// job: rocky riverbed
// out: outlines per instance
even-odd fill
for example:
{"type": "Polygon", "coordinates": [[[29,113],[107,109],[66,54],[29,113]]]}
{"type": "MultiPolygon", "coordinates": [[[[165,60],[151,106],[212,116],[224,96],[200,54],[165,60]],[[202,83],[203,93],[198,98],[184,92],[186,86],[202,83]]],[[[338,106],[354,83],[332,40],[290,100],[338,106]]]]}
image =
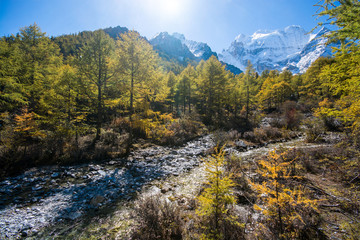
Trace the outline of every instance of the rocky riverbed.
{"type": "Polygon", "coordinates": [[[214,144],[209,135],[187,143],[184,147],[172,148],[156,146],[135,151],[126,159],[118,159],[101,163],[66,167],[52,167],[31,169],[23,174],[0,182],[0,239],[14,239],[20,237],[25,237],[38,231],[49,224],[79,218],[88,211],[121,199],[130,200],[134,193],[140,191],[144,185],[156,179],[160,179],[170,175],[178,175],[199,165],[201,160],[200,156],[214,144]]]}
{"type": "MultiPolygon", "coordinates": [[[[201,186],[205,178],[202,163],[202,158],[210,148],[215,145],[211,134],[190,142],[182,147],[174,148],[154,146],[132,152],[128,158],[107,161],[97,164],[91,164],[63,167],[34,168],[19,176],[6,179],[0,183],[0,230],[1,228],[0,239],[16,239],[21,237],[34,236],[45,227],[79,219],[88,213],[104,206],[108,206],[122,200],[131,200],[136,193],[144,194],[155,193],[161,193],[166,197],[176,198],[194,194],[201,186]]],[[[226,149],[227,152],[243,157],[261,154],[279,145],[279,143],[252,149],[240,140],[235,147],[226,149]]],[[[300,140],[295,140],[284,144],[288,146],[298,145],[300,140]]]]}

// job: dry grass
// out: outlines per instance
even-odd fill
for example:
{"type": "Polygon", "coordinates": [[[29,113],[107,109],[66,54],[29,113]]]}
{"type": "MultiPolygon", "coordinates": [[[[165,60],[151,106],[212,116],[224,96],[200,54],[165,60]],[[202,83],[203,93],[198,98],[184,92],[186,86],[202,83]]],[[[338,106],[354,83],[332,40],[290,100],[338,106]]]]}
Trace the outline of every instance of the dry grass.
{"type": "Polygon", "coordinates": [[[166,201],[161,199],[160,196],[150,196],[139,199],[135,204],[135,216],[138,222],[138,226],[133,234],[133,239],[146,240],[161,239],[165,240],[176,239],[183,239],[183,233],[184,223],[182,219],[182,213],[180,208],[176,204],[172,203],[166,201]]]}

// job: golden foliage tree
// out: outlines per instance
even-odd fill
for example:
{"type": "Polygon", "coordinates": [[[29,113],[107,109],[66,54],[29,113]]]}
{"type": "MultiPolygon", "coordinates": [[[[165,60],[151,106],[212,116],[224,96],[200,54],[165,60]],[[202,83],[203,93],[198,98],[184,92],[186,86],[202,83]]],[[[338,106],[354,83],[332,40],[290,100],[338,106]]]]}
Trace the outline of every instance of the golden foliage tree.
{"type": "Polygon", "coordinates": [[[294,175],[295,169],[295,159],[287,159],[287,152],[278,153],[275,149],[268,154],[267,159],[260,160],[258,163],[259,165],[258,172],[264,179],[262,183],[257,183],[250,180],[250,185],[258,194],[261,205],[254,204],[254,209],[261,212],[265,217],[270,229],[281,239],[291,239],[300,237],[308,230],[312,223],[317,220],[311,218],[311,216],[316,216],[318,200],[310,200],[306,195],[306,190],[298,186],[292,186],[287,182],[296,180],[301,177],[294,175]]]}

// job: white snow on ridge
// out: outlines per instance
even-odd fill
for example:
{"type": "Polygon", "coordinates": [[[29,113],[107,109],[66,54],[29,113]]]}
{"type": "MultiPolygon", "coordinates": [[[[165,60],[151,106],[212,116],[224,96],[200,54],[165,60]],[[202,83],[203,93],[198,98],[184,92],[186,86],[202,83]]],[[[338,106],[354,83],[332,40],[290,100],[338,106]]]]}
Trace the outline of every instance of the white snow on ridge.
{"type": "Polygon", "coordinates": [[[179,33],[173,33],[172,36],[178,39],[185,45],[189,48],[190,52],[194,54],[195,57],[201,58],[204,54],[206,52],[205,49],[208,48],[210,49],[207,49],[211,51],[211,50],[207,45],[207,44],[202,42],[198,42],[191,40],[186,39],[184,35],[179,33]]]}
{"type": "Polygon", "coordinates": [[[317,34],[309,34],[300,26],[293,25],[281,30],[272,31],[260,30],[249,36],[241,34],[237,36],[228,49],[223,51],[219,56],[221,61],[234,65],[244,71],[248,61],[252,63],[258,72],[261,72],[266,69],[272,70],[273,69],[281,70],[288,68],[295,73],[303,72],[319,57],[328,52],[325,45],[326,39],[318,37],[328,32],[325,28],[321,29],[317,34]]]}

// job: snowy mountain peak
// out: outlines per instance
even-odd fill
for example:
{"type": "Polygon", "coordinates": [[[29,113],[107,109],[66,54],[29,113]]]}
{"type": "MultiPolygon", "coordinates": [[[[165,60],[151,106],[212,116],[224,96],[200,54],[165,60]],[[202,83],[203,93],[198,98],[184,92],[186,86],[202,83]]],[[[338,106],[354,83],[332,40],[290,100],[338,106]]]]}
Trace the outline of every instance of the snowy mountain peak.
{"type": "Polygon", "coordinates": [[[291,25],[287,27],[285,27],[284,31],[287,32],[305,32],[305,31],[301,26],[297,25],[291,25]]]}
{"type": "Polygon", "coordinates": [[[183,35],[185,34],[176,33],[176,32],[172,34],[172,36],[178,39],[183,42],[187,41],[186,40],[185,36],[183,35]]]}
{"type": "Polygon", "coordinates": [[[271,31],[267,30],[259,30],[250,36],[247,36],[243,34],[238,35],[227,50],[223,50],[222,54],[219,55],[220,60],[233,65],[243,70],[245,69],[248,61],[250,61],[259,73],[266,69],[274,69],[281,70],[287,67],[295,73],[306,71],[310,64],[320,56],[329,55],[328,47],[325,46],[326,40],[320,37],[329,31],[323,27],[317,34],[308,34],[301,26],[293,25],[280,30],[271,31]]]}
{"type": "Polygon", "coordinates": [[[178,60],[183,61],[186,59],[197,60],[202,60],[200,59],[206,60],[213,55],[217,56],[206,43],[198,42],[186,39],[184,35],[179,33],[174,33],[171,35],[166,32],[161,32],[156,35],[148,41],[154,46],[154,48],[168,56],[177,58],[178,60]]]}
{"type": "Polygon", "coordinates": [[[193,53],[195,57],[200,58],[206,60],[212,56],[213,55],[217,56],[217,54],[211,50],[211,49],[207,44],[202,42],[198,42],[191,40],[186,39],[184,35],[179,33],[174,33],[172,36],[180,40],[183,44],[187,46],[192,53],[193,53]]]}
{"type": "Polygon", "coordinates": [[[164,39],[170,36],[168,32],[162,32],[158,33],[153,37],[148,41],[151,41],[155,39],[164,39]]]}

